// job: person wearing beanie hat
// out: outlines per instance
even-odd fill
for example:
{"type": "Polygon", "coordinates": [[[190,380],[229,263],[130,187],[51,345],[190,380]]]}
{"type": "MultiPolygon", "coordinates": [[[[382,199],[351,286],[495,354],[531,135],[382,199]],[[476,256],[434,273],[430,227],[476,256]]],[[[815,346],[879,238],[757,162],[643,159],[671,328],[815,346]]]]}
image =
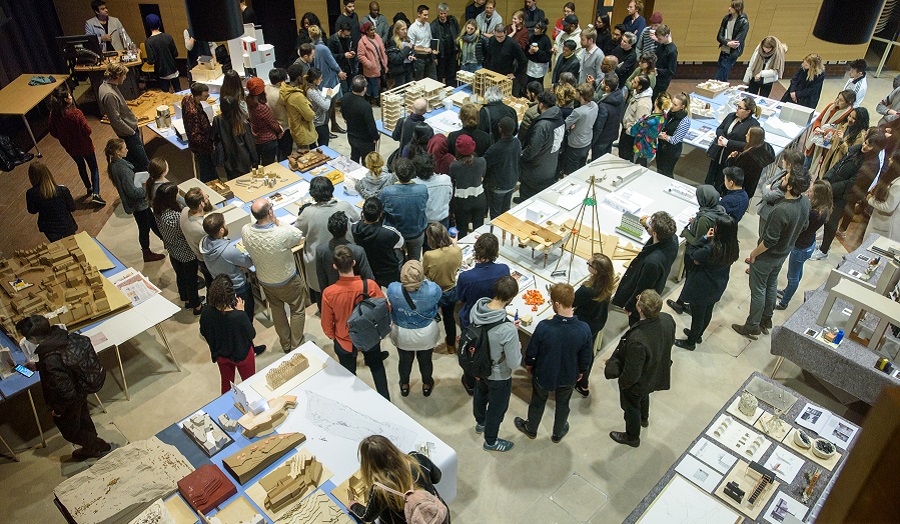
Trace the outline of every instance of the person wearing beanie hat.
{"type": "Polygon", "coordinates": [[[432,356],[434,347],[440,342],[440,331],[436,319],[438,312],[438,306],[442,296],[442,291],[439,285],[425,278],[425,269],[419,260],[409,260],[401,267],[400,282],[393,282],[388,286],[387,297],[391,307],[392,326],[390,335],[392,343],[397,347],[399,355],[399,372],[401,396],[408,396],[410,389],[410,376],[413,360],[417,359],[422,379],[423,394],[429,397],[434,386],[432,356]]]}
{"type": "Polygon", "coordinates": [[[268,165],[275,162],[278,155],[278,142],[284,134],[284,130],[275,117],[273,111],[269,106],[265,89],[265,83],[260,77],[250,77],[245,84],[249,94],[246,98],[250,128],[253,135],[259,160],[262,165],[268,165]]]}
{"type": "Polygon", "coordinates": [[[469,135],[460,135],[456,140],[456,152],[457,160],[451,163],[449,173],[455,187],[451,208],[455,210],[456,224],[461,239],[470,231],[483,225],[487,207],[487,202],[483,187],[483,181],[486,174],[487,164],[483,157],[474,157],[475,141],[469,135]],[[468,228],[471,222],[472,228],[468,228]]]}
{"type": "Polygon", "coordinates": [[[145,43],[145,47],[147,55],[147,63],[154,65],[154,71],[157,76],[160,90],[168,93],[170,85],[174,92],[182,91],[176,61],[178,51],[172,36],[161,31],[161,21],[158,15],[150,14],[145,17],[145,25],[151,32],[145,43]]]}
{"type": "Polygon", "coordinates": [[[649,53],[655,53],[658,45],[659,41],[656,35],[656,31],[663,22],[663,18],[661,12],[654,12],[648,19],[648,25],[637,35],[636,52],[637,56],[641,57],[649,53]]]}

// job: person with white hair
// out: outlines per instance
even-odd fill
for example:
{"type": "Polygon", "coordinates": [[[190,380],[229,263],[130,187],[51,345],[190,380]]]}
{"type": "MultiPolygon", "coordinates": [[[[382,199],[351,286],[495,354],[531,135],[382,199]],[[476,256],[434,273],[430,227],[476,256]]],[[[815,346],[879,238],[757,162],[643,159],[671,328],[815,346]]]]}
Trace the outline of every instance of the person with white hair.
{"type": "Polygon", "coordinates": [[[503,103],[503,94],[499,87],[495,86],[491,86],[485,92],[485,102],[480,111],[478,128],[492,136],[493,142],[498,142],[500,139],[499,123],[502,118],[507,116],[511,117],[516,124],[514,130],[514,134],[518,132],[518,120],[516,111],[503,103]]]}

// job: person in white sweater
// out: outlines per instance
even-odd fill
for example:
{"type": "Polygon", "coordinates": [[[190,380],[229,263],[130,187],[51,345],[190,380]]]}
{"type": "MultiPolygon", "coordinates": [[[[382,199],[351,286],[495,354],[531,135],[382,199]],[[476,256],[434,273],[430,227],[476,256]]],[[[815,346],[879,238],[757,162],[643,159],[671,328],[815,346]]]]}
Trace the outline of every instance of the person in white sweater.
{"type": "Polygon", "coordinates": [[[854,108],[859,107],[867,91],[867,79],[866,75],[867,65],[865,59],[859,59],[851,61],[848,65],[849,67],[849,78],[843,89],[853,91],[856,95],[856,100],[853,105],[854,108]]]}
{"type": "Polygon", "coordinates": [[[307,302],[307,287],[303,275],[298,272],[292,251],[303,237],[301,232],[293,226],[281,223],[274,215],[274,207],[267,198],[259,198],[252,203],[251,213],[256,220],[254,224],[247,224],[242,229],[243,244],[254,263],[257,277],[269,303],[276,332],[283,350],[286,354],[304,343],[305,309],[307,302]],[[285,312],[285,304],[290,309],[290,322],[285,312]]]}

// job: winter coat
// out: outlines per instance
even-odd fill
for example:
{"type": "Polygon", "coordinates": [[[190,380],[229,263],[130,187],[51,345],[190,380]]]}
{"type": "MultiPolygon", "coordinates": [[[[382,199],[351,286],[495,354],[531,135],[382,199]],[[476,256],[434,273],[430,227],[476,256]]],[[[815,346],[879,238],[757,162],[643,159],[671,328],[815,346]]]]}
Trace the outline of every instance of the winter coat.
{"type": "Polygon", "coordinates": [[[549,186],[556,177],[556,168],[565,131],[565,125],[560,108],[553,106],[544,111],[535,121],[522,149],[520,180],[535,188],[544,188],[549,186]]]}
{"type": "Polygon", "coordinates": [[[633,127],[641,118],[650,114],[653,110],[652,99],[652,90],[649,88],[642,92],[633,94],[628,102],[623,115],[622,126],[627,134],[633,136],[633,127]]]}
{"type": "Polygon", "coordinates": [[[775,161],[776,156],[773,147],[768,143],[763,143],[761,146],[752,148],[748,151],[741,151],[736,157],[727,159],[725,163],[729,166],[738,167],[742,169],[744,174],[744,179],[743,186],[751,199],[754,195],[763,171],[771,164],[775,161]]]}
{"type": "Polygon", "coordinates": [[[652,159],[656,154],[658,144],[657,140],[659,134],[662,130],[665,123],[665,115],[654,113],[640,119],[632,127],[629,133],[635,137],[633,148],[636,158],[652,159]]]}
{"type": "Polygon", "coordinates": [[[44,199],[39,188],[31,187],[26,192],[26,206],[29,213],[38,215],[37,225],[39,230],[48,236],[57,235],[64,237],[75,234],[78,227],[71,213],[75,211],[76,205],[69,190],[64,186],[57,185],[56,190],[56,196],[50,199],[44,199]]]}
{"type": "Polygon", "coordinates": [[[743,13],[737,17],[734,23],[732,35],[730,39],[726,37],[727,24],[730,18],[730,14],[724,16],[717,34],[717,40],[720,46],[726,46],[729,40],[736,40],[740,42],[739,47],[734,49],[729,48],[728,54],[734,59],[740,57],[744,50],[746,38],[748,34],[750,25],[747,14],[743,13]]]}
{"type": "Polygon", "coordinates": [[[674,235],[668,239],[660,242],[649,241],[630,264],[620,282],[613,298],[612,303],[629,311],[635,311],[635,297],[641,292],[647,289],[653,289],[660,293],[664,290],[666,279],[677,256],[679,245],[678,237],[674,235]]]}
{"type": "Polygon", "coordinates": [[[877,154],[865,154],[861,151],[862,145],[851,147],[843,158],[822,177],[831,183],[834,206],[833,213],[840,213],[846,203],[861,201],[865,199],[868,189],[879,170],[879,160],[877,154]]]}
{"type": "Polygon", "coordinates": [[[404,242],[402,235],[394,228],[377,223],[368,224],[363,221],[360,221],[350,227],[355,243],[364,249],[377,283],[381,286],[386,287],[391,283],[400,280],[400,268],[403,262],[403,256],[400,251],[404,242]]]}
{"type": "Polygon", "coordinates": [[[345,246],[351,250],[355,264],[353,267],[353,274],[367,280],[376,280],[370,266],[364,248],[352,243],[345,238],[333,238],[326,243],[319,244],[315,253],[315,266],[318,282],[320,286],[323,290],[338,281],[340,276],[334,266],[334,261],[333,257],[334,249],[339,246],[345,246]]]}
{"type": "MultiPolygon", "coordinates": [[[[79,377],[75,376],[76,370],[84,365],[82,355],[95,351],[89,338],[82,335],[68,332],[58,326],[52,326],[49,336],[37,347],[36,353],[38,357],[37,370],[40,374],[42,391],[47,407],[59,414],[64,413],[76,404],[83,402],[86,394],[78,390],[79,377]]],[[[91,367],[90,373],[105,373],[98,359],[86,359],[99,367],[91,367]]]]}
{"type": "Polygon", "coordinates": [[[362,68],[362,74],[368,78],[378,78],[383,74],[387,74],[388,68],[388,61],[384,43],[377,34],[371,39],[367,36],[362,37],[359,42],[357,57],[362,68]]]}
{"type": "Polygon", "coordinates": [[[259,161],[255,143],[249,123],[245,123],[245,132],[240,135],[234,135],[231,128],[220,114],[213,118],[212,129],[212,136],[213,142],[221,153],[217,153],[224,163],[227,178],[231,180],[248,173],[253,167],[258,165],[259,161]]]}
{"type": "Polygon", "coordinates": [[[318,138],[314,123],[315,114],[310,101],[302,88],[285,82],[281,86],[280,96],[287,110],[289,122],[289,127],[294,143],[301,147],[306,147],[316,142],[318,138]]]}
{"type": "Polygon", "coordinates": [[[622,350],[617,360],[621,366],[621,373],[618,379],[619,388],[639,397],[656,391],[670,390],[672,360],[671,351],[675,338],[675,322],[668,313],[662,312],[655,318],[641,320],[633,325],[623,336],[619,346],[622,350]]]}
{"type": "Polygon", "coordinates": [[[491,135],[491,137],[494,143],[500,140],[499,125],[500,120],[504,117],[508,117],[512,118],[514,125],[513,134],[515,135],[518,131],[518,119],[516,111],[501,101],[494,101],[486,104],[481,107],[479,114],[479,123],[477,128],[491,135]]]}
{"type": "Polygon", "coordinates": [[[713,263],[709,261],[713,245],[704,235],[695,245],[686,245],[686,264],[690,264],[691,270],[687,272],[687,277],[680,298],[684,302],[692,304],[702,305],[718,303],[728,285],[731,264],[713,263]]]}
{"type": "Polygon", "coordinates": [[[618,89],[605,96],[598,104],[598,112],[594,127],[594,142],[601,144],[610,144],[618,138],[620,125],[624,116],[625,108],[624,94],[622,90],[618,89]]]}
{"type": "Polygon", "coordinates": [[[752,127],[757,127],[761,125],[758,120],[752,116],[748,117],[736,124],[729,134],[728,129],[736,118],[736,113],[730,113],[723,120],[716,130],[715,137],[708,148],[707,152],[707,156],[720,164],[724,164],[731,152],[744,150],[746,146],[746,139],[747,131],[752,127]],[[718,145],[718,137],[725,136],[728,141],[726,147],[722,147],[718,145]]]}
{"type": "Polygon", "coordinates": [[[900,210],[897,209],[900,204],[900,179],[896,179],[890,184],[886,200],[882,202],[878,201],[871,197],[867,198],[868,203],[873,209],[872,215],[870,219],[863,238],[867,238],[871,233],[876,233],[892,240],[896,242],[900,242],[900,210]]]}
{"type": "Polygon", "coordinates": [[[817,75],[811,80],[808,79],[807,71],[800,66],[792,78],[790,84],[781,101],[795,103],[810,108],[815,109],[818,103],[823,85],[825,76],[824,72],[817,75]],[[797,102],[792,101],[790,94],[792,92],[796,93],[797,102]]]}

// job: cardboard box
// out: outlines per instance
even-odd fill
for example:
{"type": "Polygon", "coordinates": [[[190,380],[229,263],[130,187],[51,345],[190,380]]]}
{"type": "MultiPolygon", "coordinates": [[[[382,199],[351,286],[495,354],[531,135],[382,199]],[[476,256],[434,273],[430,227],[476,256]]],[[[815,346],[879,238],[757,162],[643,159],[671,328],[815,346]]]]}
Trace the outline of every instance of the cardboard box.
{"type": "Polygon", "coordinates": [[[815,110],[811,108],[788,102],[783,104],[779,117],[783,121],[791,122],[802,127],[806,127],[809,123],[815,110]]]}

